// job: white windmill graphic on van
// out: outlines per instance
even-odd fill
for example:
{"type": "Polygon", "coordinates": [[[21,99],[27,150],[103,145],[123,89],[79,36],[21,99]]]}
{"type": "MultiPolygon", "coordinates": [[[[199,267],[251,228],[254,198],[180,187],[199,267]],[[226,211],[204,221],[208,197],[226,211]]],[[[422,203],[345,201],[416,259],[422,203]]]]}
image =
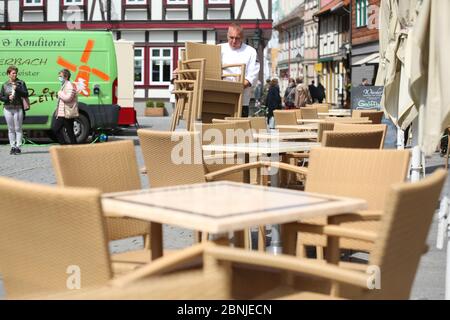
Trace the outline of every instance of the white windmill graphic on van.
{"type": "Polygon", "coordinates": [[[88,97],[90,94],[89,82],[91,73],[101,79],[105,81],[109,81],[110,77],[105,73],[95,68],[91,68],[88,64],[91,53],[95,43],[91,38],[87,42],[80,61],[83,65],[78,66],[74,64],[59,56],[56,62],[63,67],[75,73],[78,70],[76,77],[74,82],[77,88],[77,92],[84,96],[88,97]]]}

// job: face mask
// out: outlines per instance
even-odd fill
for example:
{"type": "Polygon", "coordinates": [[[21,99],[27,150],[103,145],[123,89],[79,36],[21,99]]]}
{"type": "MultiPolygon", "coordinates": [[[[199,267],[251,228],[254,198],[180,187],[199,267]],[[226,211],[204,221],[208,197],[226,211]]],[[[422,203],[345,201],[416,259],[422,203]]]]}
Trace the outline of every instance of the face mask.
{"type": "Polygon", "coordinates": [[[65,80],[64,78],[60,76],[61,77],[58,77],[59,82],[62,84],[66,81],[65,80]]]}

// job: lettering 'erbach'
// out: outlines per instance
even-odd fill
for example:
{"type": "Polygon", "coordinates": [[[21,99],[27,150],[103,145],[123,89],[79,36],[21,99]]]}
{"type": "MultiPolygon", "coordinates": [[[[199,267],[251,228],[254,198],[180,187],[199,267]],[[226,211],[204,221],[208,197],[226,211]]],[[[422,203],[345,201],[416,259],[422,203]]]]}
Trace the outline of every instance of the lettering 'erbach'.
{"type": "Polygon", "coordinates": [[[37,66],[46,65],[48,61],[48,59],[44,58],[24,59],[20,58],[8,58],[4,59],[0,59],[0,65],[12,65],[21,66],[25,65],[32,66],[37,66]]]}

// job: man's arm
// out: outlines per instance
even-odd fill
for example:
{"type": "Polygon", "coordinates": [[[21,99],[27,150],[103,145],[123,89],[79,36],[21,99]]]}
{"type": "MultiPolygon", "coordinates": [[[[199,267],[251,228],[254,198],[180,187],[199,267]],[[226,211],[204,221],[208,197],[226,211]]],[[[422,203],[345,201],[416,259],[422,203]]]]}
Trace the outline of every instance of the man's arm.
{"type": "Polygon", "coordinates": [[[257,60],[257,55],[256,50],[251,50],[251,54],[250,59],[246,67],[246,71],[245,80],[244,84],[245,88],[251,87],[255,82],[258,78],[260,68],[260,64],[257,60]]]}

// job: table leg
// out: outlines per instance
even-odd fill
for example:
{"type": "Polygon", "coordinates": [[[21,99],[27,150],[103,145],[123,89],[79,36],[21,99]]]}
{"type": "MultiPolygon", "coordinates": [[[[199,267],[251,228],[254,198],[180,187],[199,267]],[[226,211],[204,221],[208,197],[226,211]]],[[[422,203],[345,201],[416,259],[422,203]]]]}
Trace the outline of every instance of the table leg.
{"type": "Polygon", "coordinates": [[[151,259],[152,261],[157,259],[163,256],[163,239],[162,228],[162,224],[153,222],[151,222],[150,231],[151,241],[150,245],[151,249],[151,259]]]}
{"type": "MultiPolygon", "coordinates": [[[[273,254],[277,255],[282,253],[281,232],[281,226],[279,225],[272,225],[271,240],[270,246],[267,249],[267,251],[273,254]]],[[[272,167],[270,173],[271,187],[279,187],[279,169],[278,169],[274,172],[272,167]]],[[[271,157],[271,161],[275,161],[275,162],[279,161],[279,154],[272,154],[271,157]]]]}

